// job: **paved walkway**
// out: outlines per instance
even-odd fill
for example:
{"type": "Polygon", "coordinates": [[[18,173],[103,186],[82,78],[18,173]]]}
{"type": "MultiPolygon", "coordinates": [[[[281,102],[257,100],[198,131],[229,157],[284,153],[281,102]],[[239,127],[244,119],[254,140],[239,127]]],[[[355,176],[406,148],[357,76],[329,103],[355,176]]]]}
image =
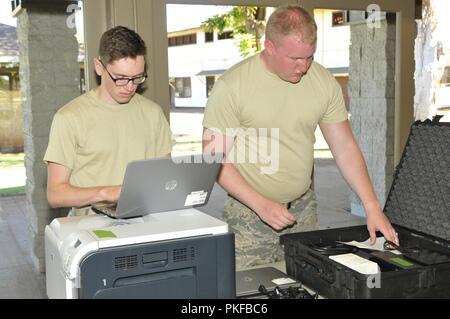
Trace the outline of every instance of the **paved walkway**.
{"type": "Polygon", "coordinates": [[[28,226],[26,217],[25,198],[24,194],[19,196],[0,197],[0,295],[0,299],[9,298],[19,298],[23,299],[46,298],[45,287],[45,275],[38,272],[32,264],[29,249],[31,245],[28,234],[30,230],[28,226]]]}

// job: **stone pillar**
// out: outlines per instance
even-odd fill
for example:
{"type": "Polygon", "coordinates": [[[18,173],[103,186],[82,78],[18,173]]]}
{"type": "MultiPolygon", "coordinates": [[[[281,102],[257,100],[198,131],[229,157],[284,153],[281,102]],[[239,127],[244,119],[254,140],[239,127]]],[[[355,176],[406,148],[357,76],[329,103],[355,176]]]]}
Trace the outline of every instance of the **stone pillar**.
{"type": "Polygon", "coordinates": [[[80,94],[78,86],[79,82],[80,70],[77,60],[78,52],[78,46],[75,36],[75,29],[67,27],[68,14],[66,10],[68,2],[61,4],[49,4],[43,3],[38,6],[24,5],[16,12],[20,59],[20,75],[23,113],[24,119],[24,148],[25,152],[27,213],[29,229],[31,254],[35,267],[43,272],[45,268],[44,234],[45,226],[50,223],[53,218],[67,214],[67,210],[51,209],[47,202],[46,191],[47,170],[43,158],[48,142],[49,132],[54,113],[63,105],[80,94]]]}
{"type": "MultiPolygon", "coordinates": [[[[395,18],[387,13],[387,19],[382,21],[375,27],[364,24],[351,25],[350,67],[349,76],[350,120],[353,131],[367,164],[370,177],[379,200],[383,207],[393,179],[394,163],[394,120],[395,98],[395,18]]],[[[350,197],[351,205],[351,212],[356,215],[365,216],[365,212],[358,197],[353,192],[350,197]]]]}

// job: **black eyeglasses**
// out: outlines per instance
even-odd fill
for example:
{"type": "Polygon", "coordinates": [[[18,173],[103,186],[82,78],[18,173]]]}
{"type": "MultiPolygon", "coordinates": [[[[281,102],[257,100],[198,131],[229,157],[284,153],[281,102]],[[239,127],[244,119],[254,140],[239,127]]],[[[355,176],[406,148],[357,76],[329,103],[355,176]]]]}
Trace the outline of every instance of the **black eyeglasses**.
{"type": "Polygon", "coordinates": [[[134,85],[138,85],[144,83],[148,76],[145,72],[143,75],[142,75],[134,77],[129,78],[129,77],[114,78],[111,74],[107,69],[103,62],[99,60],[103,67],[106,71],[116,86],[126,86],[131,81],[134,85]]]}

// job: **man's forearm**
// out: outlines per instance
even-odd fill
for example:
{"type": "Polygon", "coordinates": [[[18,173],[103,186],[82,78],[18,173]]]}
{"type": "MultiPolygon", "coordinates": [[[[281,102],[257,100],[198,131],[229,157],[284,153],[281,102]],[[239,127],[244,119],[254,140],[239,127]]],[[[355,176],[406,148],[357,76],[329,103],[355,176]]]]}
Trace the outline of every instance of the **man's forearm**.
{"type": "Polygon", "coordinates": [[[260,219],[275,230],[281,230],[294,223],[296,220],[295,216],[288,211],[286,207],[265,197],[252,188],[244,179],[232,164],[228,163],[224,164],[218,179],[219,184],[234,197],[251,209],[258,215],[260,219]]]}
{"type": "Polygon", "coordinates": [[[115,193],[120,194],[120,187],[116,186],[106,187],[91,187],[83,188],[74,186],[67,183],[59,184],[48,188],[47,195],[49,203],[53,208],[66,207],[80,207],[101,201],[114,201],[115,193]]]}
{"type": "Polygon", "coordinates": [[[380,205],[371,182],[364,159],[351,130],[348,120],[338,123],[322,123],[320,127],[325,138],[332,151],[338,167],[342,175],[351,188],[360,198],[366,210],[380,210],[380,205]]]}
{"type": "MultiPolygon", "coordinates": [[[[247,183],[234,166],[225,159],[222,164],[222,168],[217,181],[229,194],[244,204],[256,213],[260,219],[275,230],[281,230],[295,222],[295,216],[290,213],[284,206],[267,198],[260,194],[247,183]]],[[[230,149],[233,144],[233,138],[224,136],[218,133],[215,133],[205,128],[204,131],[203,149],[205,153],[218,152],[222,152],[228,154],[230,149]]]]}
{"type": "Polygon", "coordinates": [[[367,213],[374,209],[381,209],[378,199],[372,185],[363,156],[357,145],[350,145],[345,152],[343,152],[335,157],[336,162],[344,178],[350,186],[353,191],[357,194],[366,209],[367,213]]]}

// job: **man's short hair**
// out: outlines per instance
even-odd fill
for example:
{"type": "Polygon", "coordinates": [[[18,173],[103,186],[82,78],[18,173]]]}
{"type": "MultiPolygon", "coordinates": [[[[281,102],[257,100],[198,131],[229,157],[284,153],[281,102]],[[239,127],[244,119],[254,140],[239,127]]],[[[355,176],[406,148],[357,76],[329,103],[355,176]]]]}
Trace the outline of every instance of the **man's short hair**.
{"type": "Polygon", "coordinates": [[[117,26],[104,32],[100,40],[99,55],[102,61],[108,64],[123,58],[135,58],[140,55],[146,56],[146,47],[145,43],[139,35],[134,31],[123,26],[117,26]]]}
{"type": "Polygon", "coordinates": [[[292,35],[296,35],[303,43],[310,44],[315,44],[317,39],[317,26],[313,16],[304,8],[298,5],[283,5],[276,9],[269,18],[266,27],[265,35],[267,40],[276,41],[281,37],[292,35]]]}

